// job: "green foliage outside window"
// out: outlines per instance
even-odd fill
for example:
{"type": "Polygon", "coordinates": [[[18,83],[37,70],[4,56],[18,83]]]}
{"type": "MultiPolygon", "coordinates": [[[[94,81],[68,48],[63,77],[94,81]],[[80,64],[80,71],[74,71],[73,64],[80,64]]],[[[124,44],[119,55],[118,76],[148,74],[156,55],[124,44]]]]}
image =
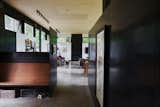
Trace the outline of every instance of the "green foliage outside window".
{"type": "Polygon", "coordinates": [[[57,44],[57,36],[51,36],[50,41],[51,44],[57,44]]]}
{"type": "Polygon", "coordinates": [[[89,38],[87,37],[83,37],[83,43],[89,43],[89,38]]]}

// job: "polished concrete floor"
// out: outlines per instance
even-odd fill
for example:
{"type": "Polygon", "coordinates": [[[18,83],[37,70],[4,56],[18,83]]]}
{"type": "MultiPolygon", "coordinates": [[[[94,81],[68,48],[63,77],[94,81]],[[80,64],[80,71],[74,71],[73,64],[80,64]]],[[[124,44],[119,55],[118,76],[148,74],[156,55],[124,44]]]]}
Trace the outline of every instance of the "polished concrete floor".
{"type": "Polygon", "coordinates": [[[79,66],[80,65],[76,63],[78,62],[72,62],[72,64],[67,65],[69,66],[64,65],[66,66],[61,66],[57,68],[58,73],[57,74],[57,80],[58,86],[88,86],[88,77],[84,76],[84,70],[79,66]]]}
{"type": "Polygon", "coordinates": [[[26,98],[8,99],[0,99],[0,107],[94,107],[94,105],[91,96],[88,86],[88,78],[84,76],[82,68],[75,64],[71,65],[71,64],[68,66],[64,66],[58,67],[58,71],[57,75],[58,81],[58,85],[54,92],[53,97],[51,98],[38,99],[36,98],[26,98]]]}

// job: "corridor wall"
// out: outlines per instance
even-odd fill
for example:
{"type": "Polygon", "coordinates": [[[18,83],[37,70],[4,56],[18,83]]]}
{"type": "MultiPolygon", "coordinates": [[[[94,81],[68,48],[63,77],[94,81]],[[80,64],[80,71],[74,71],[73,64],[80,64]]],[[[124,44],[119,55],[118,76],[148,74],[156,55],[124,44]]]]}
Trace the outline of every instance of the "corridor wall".
{"type": "Polygon", "coordinates": [[[91,94],[93,98],[94,102],[96,106],[97,107],[99,106],[97,97],[96,96],[96,65],[97,65],[96,61],[97,59],[96,58],[97,54],[96,50],[97,46],[96,41],[97,43],[96,36],[95,35],[91,35],[90,33],[89,38],[89,62],[88,77],[89,86],[91,93],[91,94]]]}
{"type": "Polygon", "coordinates": [[[154,17],[154,18],[148,20],[142,21],[139,23],[120,32],[112,32],[111,40],[110,61],[111,67],[110,65],[109,86],[109,96],[110,100],[109,107],[115,107],[119,106],[128,107],[158,107],[159,104],[158,101],[160,99],[159,95],[159,91],[160,74],[159,76],[160,63],[159,59],[160,51],[159,45],[160,39],[160,31],[159,33],[160,25],[160,21],[158,17],[154,17]]]}
{"type": "Polygon", "coordinates": [[[16,52],[16,33],[8,31],[2,30],[4,29],[0,29],[0,52],[16,52]]]}
{"type": "Polygon", "coordinates": [[[101,107],[103,107],[103,103],[105,102],[103,102],[104,96],[104,48],[105,44],[103,43],[105,43],[104,38],[105,34],[104,36],[104,30],[100,32],[97,34],[97,67],[96,72],[97,70],[96,75],[96,95],[100,104],[101,107]]]}

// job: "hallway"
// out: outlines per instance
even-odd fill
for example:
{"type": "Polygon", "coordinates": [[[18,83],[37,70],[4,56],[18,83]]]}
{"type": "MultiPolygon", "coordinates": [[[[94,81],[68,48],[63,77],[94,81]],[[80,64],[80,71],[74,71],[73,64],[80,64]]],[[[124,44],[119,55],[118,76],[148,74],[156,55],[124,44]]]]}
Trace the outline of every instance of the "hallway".
{"type": "Polygon", "coordinates": [[[58,85],[54,92],[53,97],[51,98],[38,99],[36,98],[25,98],[9,99],[0,99],[0,107],[94,107],[94,106],[89,89],[88,84],[88,78],[83,75],[83,69],[79,67],[77,67],[79,66],[75,64],[73,65],[69,65],[68,69],[66,66],[58,67],[58,75],[57,73],[58,81],[58,85]]]}
{"type": "Polygon", "coordinates": [[[160,107],[160,24],[160,6],[158,5],[160,0],[120,0],[0,0],[0,107],[160,107]]]}

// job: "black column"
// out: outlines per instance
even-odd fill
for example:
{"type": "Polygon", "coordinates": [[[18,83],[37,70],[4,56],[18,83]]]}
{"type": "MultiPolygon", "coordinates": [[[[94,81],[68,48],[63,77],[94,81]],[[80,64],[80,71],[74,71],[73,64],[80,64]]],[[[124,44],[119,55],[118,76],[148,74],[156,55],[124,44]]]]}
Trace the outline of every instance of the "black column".
{"type": "Polygon", "coordinates": [[[78,61],[79,58],[82,58],[82,34],[72,34],[72,41],[71,39],[72,43],[72,61],[78,61]]]}
{"type": "Polygon", "coordinates": [[[2,2],[0,0],[0,30],[4,29],[5,28],[4,17],[4,13],[5,15],[4,10],[4,6],[2,2]]]}

